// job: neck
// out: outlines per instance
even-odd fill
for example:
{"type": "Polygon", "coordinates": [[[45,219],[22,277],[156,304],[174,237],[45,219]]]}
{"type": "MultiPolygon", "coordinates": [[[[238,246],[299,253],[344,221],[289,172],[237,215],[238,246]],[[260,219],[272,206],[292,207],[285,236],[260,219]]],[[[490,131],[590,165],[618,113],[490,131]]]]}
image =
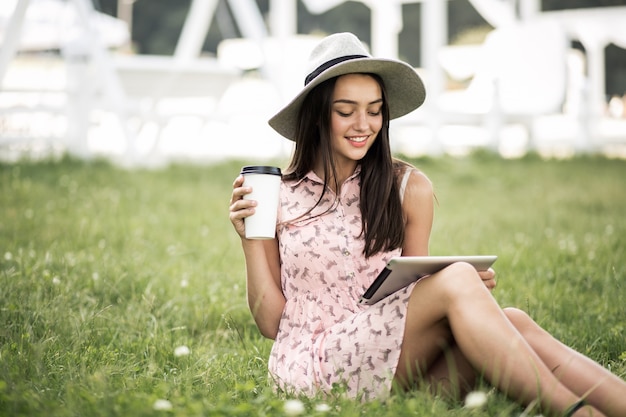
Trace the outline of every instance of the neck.
{"type": "MultiPolygon", "coordinates": [[[[335,167],[336,173],[336,178],[328,177],[330,178],[325,178],[323,164],[319,163],[317,165],[313,170],[318,177],[326,182],[331,189],[336,193],[340,191],[335,189],[335,182],[340,188],[347,178],[348,178],[353,174],[357,166],[356,162],[348,164],[340,164],[335,167]]],[[[329,175],[334,175],[330,171],[329,175]]]]}

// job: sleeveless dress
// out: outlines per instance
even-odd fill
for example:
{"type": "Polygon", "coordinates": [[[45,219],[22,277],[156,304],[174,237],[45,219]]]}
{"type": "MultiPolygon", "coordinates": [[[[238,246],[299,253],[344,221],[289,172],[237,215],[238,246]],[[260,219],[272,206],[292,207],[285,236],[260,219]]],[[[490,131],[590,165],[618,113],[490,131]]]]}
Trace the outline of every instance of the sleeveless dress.
{"type": "MultiPolygon", "coordinates": [[[[321,205],[304,217],[299,217],[316,203],[324,187],[322,180],[312,171],[299,181],[281,184],[278,233],[281,269],[281,283],[286,302],[268,363],[269,374],[279,388],[291,393],[312,396],[322,393],[329,393],[336,384],[345,388],[347,396],[364,401],[376,398],[383,399],[389,395],[399,358],[403,336],[408,301],[413,285],[397,292],[371,306],[360,305],[358,300],[391,257],[400,255],[400,249],[374,255],[366,260],[363,255],[364,241],[361,236],[360,189],[359,167],[344,183],[337,200],[329,189],[321,205]]],[[[411,171],[407,170],[402,181],[401,196],[411,171]]]]}

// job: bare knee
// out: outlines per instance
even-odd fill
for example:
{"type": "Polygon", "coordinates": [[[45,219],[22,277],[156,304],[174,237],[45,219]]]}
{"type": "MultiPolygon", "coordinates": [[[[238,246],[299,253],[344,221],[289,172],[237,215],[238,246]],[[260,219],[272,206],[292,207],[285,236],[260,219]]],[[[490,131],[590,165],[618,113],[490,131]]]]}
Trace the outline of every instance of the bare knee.
{"type": "Polygon", "coordinates": [[[458,275],[477,275],[476,269],[470,264],[466,262],[456,262],[444,269],[458,275]]]}
{"type": "Polygon", "coordinates": [[[438,274],[439,283],[443,286],[448,296],[467,296],[469,292],[472,292],[476,290],[483,291],[485,288],[475,268],[467,262],[457,262],[447,267],[438,274]]]}
{"type": "Polygon", "coordinates": [[[440,275],[445,276],[445,282],[453,284],[455,287],[458,284],[467,284],[461,287],[465,287],[471,282],[480,282],[480,278],[475,268],[471,264],[464,262],[457,262],[447,267],[440,272],[440,275]]]}
{"type": "Polygon", "coordinates": [[[516,329],[521,333],[527,336],[528,335],[542,330],[536,322],[524,311],[520,309],[512,307],[508,307],[503,309],[506,316],[516,329]]]}

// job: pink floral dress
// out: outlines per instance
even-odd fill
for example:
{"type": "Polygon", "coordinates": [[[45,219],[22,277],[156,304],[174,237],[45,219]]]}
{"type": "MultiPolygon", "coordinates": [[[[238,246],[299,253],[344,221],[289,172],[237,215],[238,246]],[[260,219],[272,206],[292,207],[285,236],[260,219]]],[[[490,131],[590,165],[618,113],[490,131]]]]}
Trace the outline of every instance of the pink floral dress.
{"type": "Polygon", "coordinates": [[[341,194],[333,206],[334,194],[328,190],[321,205],[304,217],[299,217],[317,202],[323,188],[323,181],[312,172],[297,182],[282,183],[280,202],[278,235],[280,255],[282,288],[286,301],[277,336],[269,358],[269,372],[279,387],[289,392],[311,395],[330,392],[335,384],[344,386],[349,396],[365,400],[388,397],[399,358],[403,336],[407,306],[412,287],[401,290],[372,306],[359,305],[359,298],[392,256],[400,255],[400,249],[375,255],[366,260],[363,255],[364,241],[361,237],[360,182],[357,170],[342,186],[341,194]]]}

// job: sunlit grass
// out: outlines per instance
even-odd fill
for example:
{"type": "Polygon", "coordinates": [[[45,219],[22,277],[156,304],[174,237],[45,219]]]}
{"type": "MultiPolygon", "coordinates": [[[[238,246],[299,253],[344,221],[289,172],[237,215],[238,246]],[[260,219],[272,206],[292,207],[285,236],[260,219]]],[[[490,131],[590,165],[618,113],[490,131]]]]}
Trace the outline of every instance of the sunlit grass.
{"type": "MultiPolygon", "coordinates": [[[[239,242],[226,216],[232,181],[243,163],[229,162],[213,166],[177,166],[155,171],[118,169],[101,162],[84,163],[65,159],[59,161],[0,165],[0,415],[94,416],[99,415],[213,415],[266,416],[285,415],[302,408],[285,409],[284,397],[273,393],[267,381],[266,363],[271,343],[259,336],[246,306],[243,260],[239,242]]],[[[502,305],[515,305],[525,309],[554,334],[624,377],[626,373],[626,266],[626,161],[582,157],[566,161],[543,161],[533,157],[507,162],[485,154],[463,159],[442,158],[413,161],[433,179],[439,203],[431,244],[431,254],[497,254],[498,287],[494,293],[502,305]]],[[[522,410],[498,394],[491,394],[483,411],[466,409],[422,392],[398,395],[386,403],[359,404],[343,399],[340,390],[332,398],[301,399],[304,415],[423,415],[519,415],[522,410]]]]}

